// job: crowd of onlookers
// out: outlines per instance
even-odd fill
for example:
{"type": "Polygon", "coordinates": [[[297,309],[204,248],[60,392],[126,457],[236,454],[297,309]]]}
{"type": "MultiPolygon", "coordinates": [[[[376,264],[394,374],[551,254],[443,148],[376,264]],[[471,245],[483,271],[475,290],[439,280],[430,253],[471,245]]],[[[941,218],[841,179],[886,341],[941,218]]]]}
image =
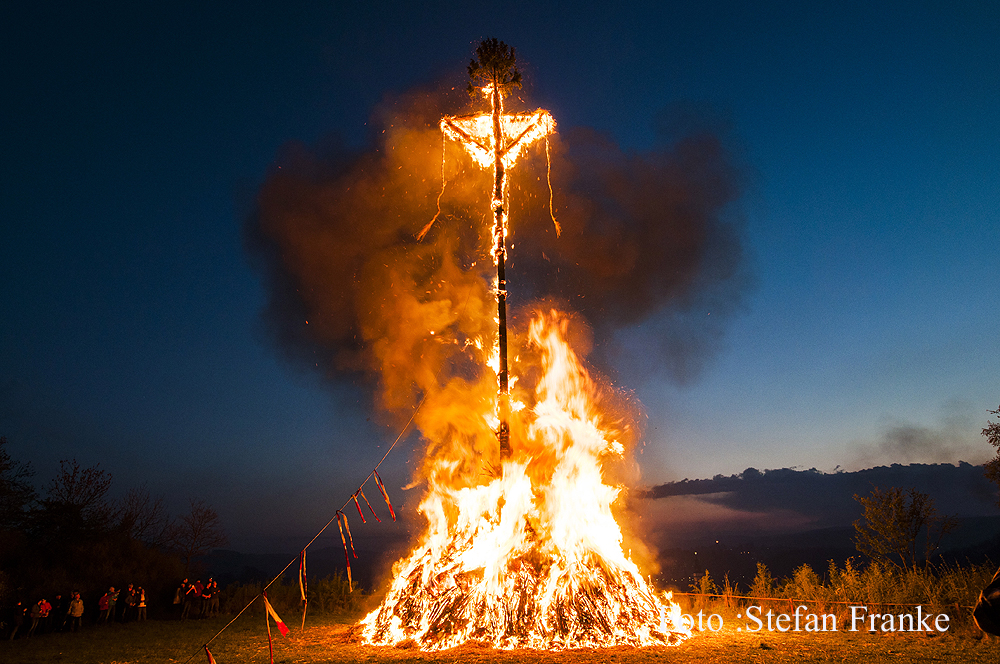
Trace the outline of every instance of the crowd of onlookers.
{"type": "MultiPolygon", "coordinates": [[[[8,639],[28,638],[36,634],[56,632],[77,632],[82,626],[86,608],[79,592],[74,591],[66,595],[56,594],[51,602],[45,597],[30,605],[18,601],[2,619],[8,639]]],[[[96,602],[96,611],[89,612],[95,624],[141,622],[147,619],[147,592],[141,587],[128,584],[127,588],[120,591],[111,586],[96,602]]],[[[199,617],[211,617],[219,614],[219,586],[211,577],[206,584],[199,579],[191,583],[185,578],[176,590],[173,601],[175,618],[185,619],[199,617]]]]}
{"type": "Polygon", "coordinates": [[[36,633],[60,631],[76,631],[80,628],[84,607],[79,593],[74,591],[66,598],[60,594],[55,595],[52,603],[44,597],[29,607],[20,602],[15,604],[6,623],[9,631],[9,639],[13,640],[20,633],[28,638],[36,633]]]}
{"type": "Polygon", "coordinates": [[[174,605],[181,604],[180,619],[185,619],[192,617],[213,617],[219,614],[220,598],[220,592],[217,582],[210,578],[204,585],[200,579],[190,584],[188,579],[184,579],[175,593],[174,600],[174,605]]]}

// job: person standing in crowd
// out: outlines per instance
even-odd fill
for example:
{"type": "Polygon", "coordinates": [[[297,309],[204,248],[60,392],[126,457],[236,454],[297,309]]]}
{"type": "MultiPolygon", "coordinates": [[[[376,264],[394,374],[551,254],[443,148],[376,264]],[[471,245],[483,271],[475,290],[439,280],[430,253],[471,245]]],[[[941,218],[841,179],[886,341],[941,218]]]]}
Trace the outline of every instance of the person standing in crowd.
{"type": "Polygon", "coordinates": [[[13,641],[17,633],[24,624],[27,611],[27,607],[19,600],[14,606],[11,612],[10,617],[11,632],[9,638],[9,640],[13,641]]]}
{"type": "Polygon", "coordinates": [[[130,583],[123,592],[122,601],[121,622],[126,623],[134,617],[135,597],[135,592],[133,584],[130,583]]]}
{"type": "Polygon", "coordinates": [[[39,625],[41,618],[42,604],[46,603],[44,597],[32,606],[30,612],[31,624],[27,633],[27,637],[31,637],[39,625]]]}
{"type": "Polygon", "coordinates": [[[52,619],[53,629],[61,632],[65,630],[68,620],[68,598],[58,593],[53,604],[52,614],[52,619]]]}
{"type": "Polygon", "coordinates": [[[111,587],[108,594],[108,614],[107,618],[112,622],[115,622],[116,610],[116,606],[119,595],[119,592],[113,587],[111,587]]]}
{"type": "Polygon", "coordinates": [[[175,591],[174,599],[172,603],[175,608],[175,611],[182,611],[183,598],[186,591],[187,581],[186,578],[182,580],[180,586],[175,591]]]}
{"type": "Polygon", "coordinates": [[[58,626],[56,624],[59,620],[59,613],[57,612],[62,602],[62,595],[56,595],[56,598],[50,602],[46,602],[48,608],[42,606],[42,623],[39,629],[43,632],[54,632],[58,626]]]}
{"type": "Polygon", "coordinates": [[[139,598],[139,593],[138,589],[130,584],[129,589],[127,606],[128,616],[128,620],[133,621],[136,619],[138,602],[139,598]]]}
{"type": "Polygon", "coordinates": [[[107,622],[110,610],[110,594],[115,591],[113,586],[99,599],[98,604],[99,613],[98,622],[103,624],[107,622]]]}
{"type": "Polygon", "coordinates": [[[39,623],[43,633],[49,630],[50,614],[52,609],[52,605],[46,599],[42,599],[40,606],[40,612],[39,623]]]}
{"type": "Polygon", "coordinates": [[[200,617],[202,616],[204,608],[204,601],[203,597],[204,589],[204,585],[200,579],[195,582],[194,587],[195,591],[192,600],[194,604],[193,609],[194,615],[200,617]]]}
{"type": "Polygon", "coordinates": [[[136,591],[137,599],[137,606],[136,621],[146,621],[146,598],[144,589],[140,586],[136,591]]]}
{"type": "Polygon", "coordinates": [[[212,585],[213,581],[210,577],[203,589],[201,596],[202,600],[202,616],[207,617],[209,616],[212,593],[212,585]]]}
{"type": "Polygon", "coordinates": [[[189,584],[185,592],[182,612],[181,617],[182,620],[188,618],[193,607],[197,593],[195,584],[189,584]]]}
{"type": "Polygon", "coordinates": [[[82,616],[84,612],[84,605],[79,593],[74,591],[72,599],[69,604],[68,614],[69,613],[71,629],[74,633],[79,629],[82,623],[82,616]]]}
{"type": "Polygon", "coordinates": [[[205,612],[207,616],[211,617],[219,614],[219,605],[220,601],[218,584],[214,580],[213,578],[210,578],[206,587],[205,593],[206,601],[206,608],[205,612]]]}

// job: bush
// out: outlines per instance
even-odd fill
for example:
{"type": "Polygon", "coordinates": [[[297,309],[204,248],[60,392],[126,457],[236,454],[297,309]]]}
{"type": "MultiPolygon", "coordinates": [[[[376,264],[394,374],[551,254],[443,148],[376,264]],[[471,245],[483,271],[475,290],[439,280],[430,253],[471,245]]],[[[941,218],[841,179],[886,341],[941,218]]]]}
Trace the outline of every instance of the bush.
{"type": "MultiPolygon", "coordinates": [[[[340,572],[328,576],[309,580],[307,592],[309,613],[337,614],[357,611],[360,607],[364,595],[357,587],[352,592],[344,575],[340,572]]],[[[254,614],[262,614],[264,610],[263,602],[254,601],[261,593],[264,584],[257,582],[243,584],[237,583],[229,584],[222,593],[220,600],[221,609],[225,612],[236,614],[250,603],[254,602],[247,611],[254,614]]],[[[279,614],[301,612],[301,593],[297,580],[281,579],[267,589],[268,600],[279,614]]]]}

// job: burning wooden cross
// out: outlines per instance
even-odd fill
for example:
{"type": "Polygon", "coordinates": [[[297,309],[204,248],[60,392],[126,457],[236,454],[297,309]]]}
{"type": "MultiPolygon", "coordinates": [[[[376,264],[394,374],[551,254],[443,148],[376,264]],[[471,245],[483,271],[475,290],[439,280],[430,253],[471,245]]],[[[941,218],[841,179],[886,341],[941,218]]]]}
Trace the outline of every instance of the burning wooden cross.
{"type": "MultiPolygon", "coordinates": [[[[461,143],[481,167],[494,169],[494,185],[492,197],[494,247],[492,251],[497,268],[497,293],[499,328],[498,413],[499,424],[497,435],[502,459],[510,457],[509,422],[510,413],[506,318],[505,241],[507,235],[506,174],[526,147],[555,131],[555,121],[547,111],[540,109],[532,113],[508,114],[503,113],[503,96],[513,88],[521,86],[521,76],[515,65],[515,51],[503,43],[493,38],[482,41],[476,51],[478,60],[473,59],[468,68],[470,77],[469,94],[481,93],[491,99],[491,112],[465,116],[442,118],[440,126],[446,137],[461,143]]],[[[556,223],[557,236],[560,230],[556,223]]]]}

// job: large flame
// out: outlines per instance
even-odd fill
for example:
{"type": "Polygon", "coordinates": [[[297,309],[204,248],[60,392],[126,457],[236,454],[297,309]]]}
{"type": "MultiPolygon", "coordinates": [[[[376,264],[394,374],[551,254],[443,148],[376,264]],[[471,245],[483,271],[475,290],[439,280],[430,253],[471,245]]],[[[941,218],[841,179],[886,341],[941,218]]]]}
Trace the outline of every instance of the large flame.
{"type": "MultiPolygon", "coordinates": [[[[635,646],[673,644],[691,636],[669,594],[657,595],[622,548],[622,533],[611,512],[621,488],[606,484],[602,465],[626,453],[614,425],[599,410],[599,391],[566,339],[569,318],[553,310],[532,320],[522,361],[514,361],[520,376],[536,378],[533,386],[518,385],[513,398],[524,407],[516,408],[511,421],[513,455],[498,469],[489,469],[484,461],[447,453],[462,449],[461,445],[431,444],[425,464],[428,488],[419,508],[429,524],[417,548],[394,565],[394,581],[382,604],[362,621],[364,641],[388,646],[412,639],[423,650],[441,650],[474,640],[500,648],[568,648],[625,645],[635,646]],[[479,463],[479,477],[455,469],[479,463]]],[[[496,423],[493,398],[469,398],[462,401],[465,421],[456,428],[469,430],[468,417],[478,418],[478,427],[487,434],[496,423]]],[[[457,413],[444,407],[423,418],[424,435],[455,436],[455,428],[447,420],[457,413]]],[[[484,365],[490,354],[479,342],[484,365]]]]}

